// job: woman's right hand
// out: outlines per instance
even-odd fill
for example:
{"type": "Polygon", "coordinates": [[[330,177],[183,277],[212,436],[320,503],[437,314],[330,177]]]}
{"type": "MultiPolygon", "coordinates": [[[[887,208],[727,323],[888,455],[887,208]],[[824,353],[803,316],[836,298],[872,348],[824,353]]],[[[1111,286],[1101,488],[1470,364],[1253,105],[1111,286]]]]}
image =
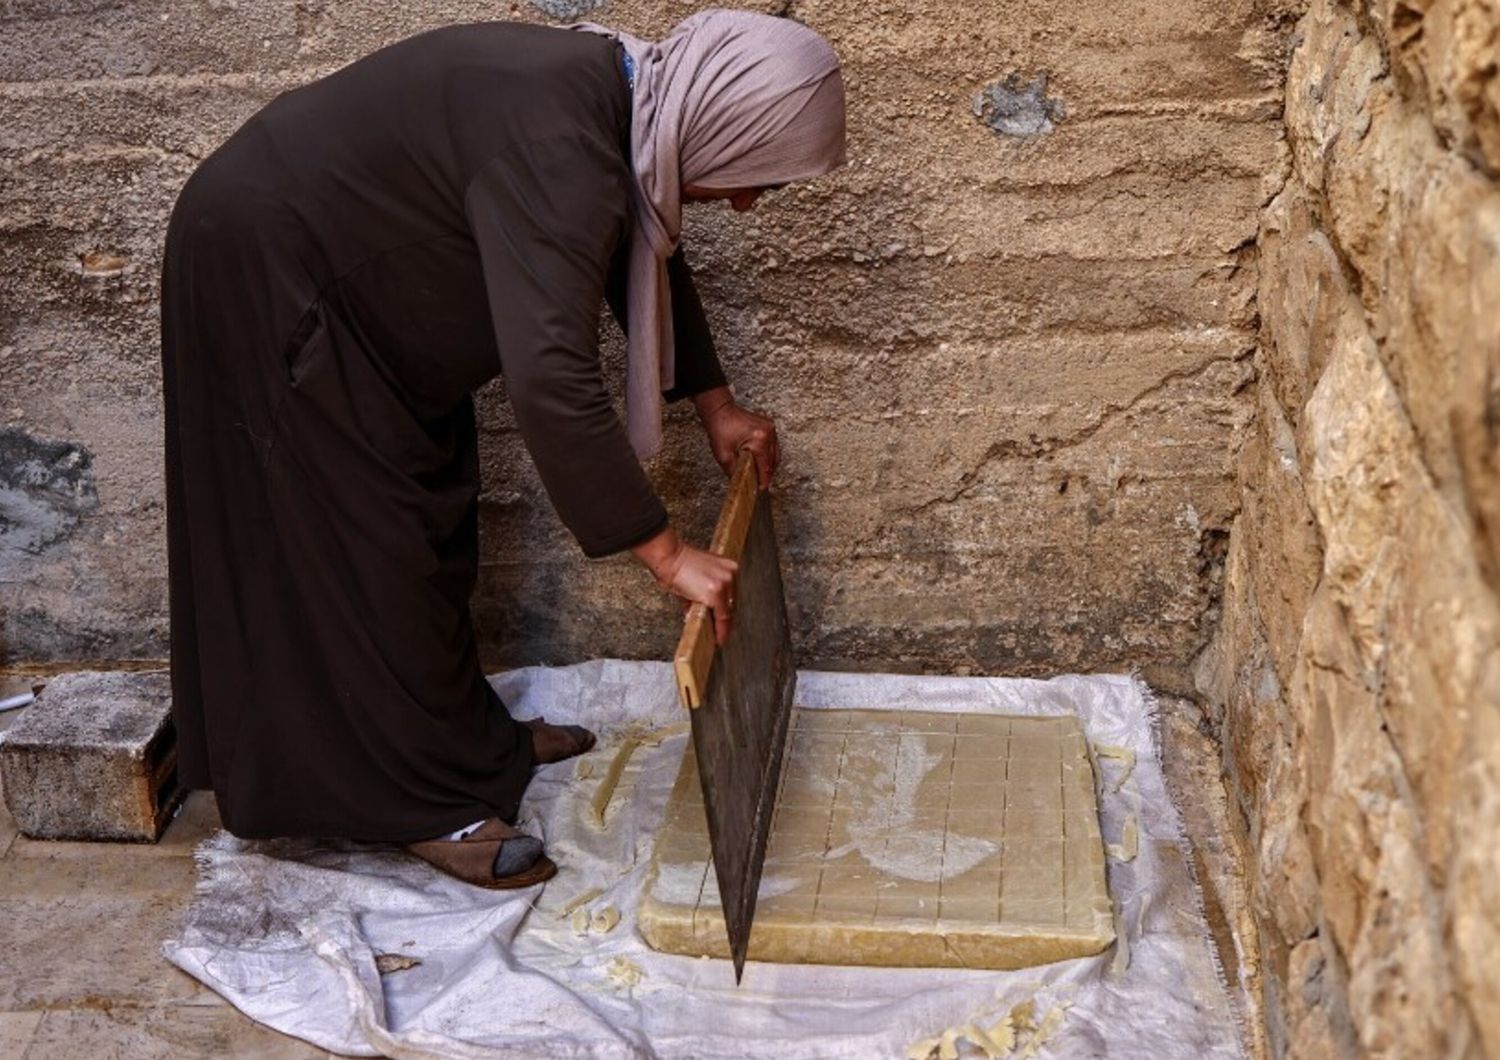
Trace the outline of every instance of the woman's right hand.
{"type": "Polygon", "coordinates": [[[637,558],[648,568],[659,585],[688,603],[703,603],[711,610],[717,643],[722,645],[727,641],[732,625],[738,564],[734,561],[688,545],[669,526],[652,538],[632,549],[637,558]]]}

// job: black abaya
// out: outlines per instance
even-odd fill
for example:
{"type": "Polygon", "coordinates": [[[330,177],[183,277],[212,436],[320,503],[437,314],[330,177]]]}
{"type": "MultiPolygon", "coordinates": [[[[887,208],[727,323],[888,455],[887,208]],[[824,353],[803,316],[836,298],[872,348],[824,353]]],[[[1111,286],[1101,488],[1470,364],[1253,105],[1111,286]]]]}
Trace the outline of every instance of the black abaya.
{"type": "MultiPolygon", "coordinates": [[[[617,305],[629,222],[629,97],[612,40],[591,34],[499,23],[441,29],[395,45],[269,104],[200,167],[182,191],[169,226],[162,299],[173,699],[184,782],[215,789],[225,826],[240,836],[318,835],[403,842],[439,834],[492,814],[512,821],[533,764],[529,731],[512,720],[481,674],[468,604],[477,573],[478,462],[472,391],[502,371],[518,425],[557,513],[591,557],[616,552],[658,533],[667,517],[631,450],[601,378],[595,329],[606,291],[617,305]]],[[[724,383],[689,275],[680,258],[671,262],[679,383],[671,399],[724,383]]]]}

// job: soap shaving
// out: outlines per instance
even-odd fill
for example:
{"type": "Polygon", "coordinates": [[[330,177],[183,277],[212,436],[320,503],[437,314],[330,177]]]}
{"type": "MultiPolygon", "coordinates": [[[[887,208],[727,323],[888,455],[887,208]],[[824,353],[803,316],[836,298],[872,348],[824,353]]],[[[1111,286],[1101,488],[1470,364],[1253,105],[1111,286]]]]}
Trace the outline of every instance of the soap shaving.
{"type": "Polygon", "coordinates": [[[1030,1031],[1035,1029],[1035,1002],[1033,998],[1014,1005],[1009,1014],[1008,1020],[1014,1032],[1030,1031]]]}
{"type": "Polygon", "coordinates": [[[1118,793],[1132,774],[1136,763],[1136,754],[1134,750],[1126,747],[1115,745],[1095,745],[1094,750],[1097,757],[1115,760],[1123,763],[1123,768],[1119,776],[1109,790],[1111,794],[1118,793]]]}
{"type": "Polygon", "coordinates": [[[995,1060],[1011,1050],[1008,1046],[1003,1048],[988,1032],[974,1024],[967,1024],[962,1029],[963,1037],[983,1051],[986,1057],[995,1060]]]}
{"type": "Polygon", "coordinates": [[[1120,862],[1128,862],[1134,860],[1139,851],[1139,830],[1138,817],[1133,812],[1126,820],[1122,830],[1121,842],[1117,844],[1106,844],[1106,851],[1109,856],[1120,862]]]}
{"type": "Polygon", "coordinates": [[[1016,1033],[1011,1017],[1007,1017],[990,1027],[987,1033],[994,1047],[996,1057],[1004,1056],[1014,1049],[1016,1045],[1016,1033]]]}
{"type": "Polygon", "coordinates": [[[632,733],[637,742],[641,746],[654,747],[667,740],[689,732],[691,728],[691,722],[681,722],[665,726],[632,733]]]}
{"type": "Polygon", "coordinates": [[[642,968],[635,962],[624,957],[618,956],[610,961],[605,970],[606,978],[614,985],[628,990],[641,982],[645,974],[642,968]]]}
{"type": "Polygon", "coordinates": [[[565,903],[557,912],[558,919],[566,919],[578,908],[599,897],[603,892],[601,888],[595,887],[579,893],[565,903]]]}
{"type": "MultiPolygon", "coordinates": [[[[651,729],[638,728],[627,730],[621,744],[598,786],[590,804],[592,822],[601,828],[605,822],[605,816],[612,798],[630,758],[639,747],[652,747],[690,730],[690,723],[684,722],[651,729]]],[[[592,775],[594,767],[590,766],[587,773],[578,775],[592,775]]],[[[581,761],[577,769],[583,769],[581,761]]]]}
{"type": "Polygon", "coordinates": [[[1001,1060],[1014,1050],[1016,1043],[1012,1017],[1006,1016],[987,1031],[973,1022],[944,1029],[941,1035],[922,1039],[909,1046],[905,1054],[908,1060],[958,1060],[958,1042],[965,1040],[981,1051],[988,1060],[1001,1060]]]}
{"type": "Polygon", "coordinates": [[[941,1041],[940,1037],[923,1038],[914,1043],[907,1049],[906,1056],[907,1060],[929,1060],[938,1049],[941,1041]]]}
{"type": "Polygon", "coordinates": [[[574,897],[559,914],[559,918],[570,917],[570,925],[575,934],[580,936],[588,934],[606,934],[614,929],[620,921],[621,917],[619,910],[614,905],[605,905],[592,912],[585,904],[602,894],[601,889],[595,888],[574,897]]]}
{"type": "Polygon", "coordinates": [[[606,905],[592,915],[589,926],[591,931],[596,934],[607,934],[617,926],[620,920],[620,914],[617,908],[611,905],[606,905]]]}
{"type": "Polygon", "coordinates": [[[939,1060],[957,1060],[958,1056],[957,1045],[957,1040],[961,1033],[958,1028],[948,1028],[940,1038],[939,1047],[939,1060]]]}
{"type": "Polygon", "coordinates": [[[1035,1030],[1018,1055],[1021,1060],[1029,1060],[1055,1035],[1062,1025],[1066,1010],[1071,1006],[1072,1002],[1060,1002],[1045,1013],[1035,1030]]]}
{"type": "Polygon", "coordinates": [[[633,736],[625,739],[611,761],[603,778],[598,785],[590,804],[591,815],[593,823],[601,828],[604,824],[606,811],[625,768],[641,740],[633,736]]]}

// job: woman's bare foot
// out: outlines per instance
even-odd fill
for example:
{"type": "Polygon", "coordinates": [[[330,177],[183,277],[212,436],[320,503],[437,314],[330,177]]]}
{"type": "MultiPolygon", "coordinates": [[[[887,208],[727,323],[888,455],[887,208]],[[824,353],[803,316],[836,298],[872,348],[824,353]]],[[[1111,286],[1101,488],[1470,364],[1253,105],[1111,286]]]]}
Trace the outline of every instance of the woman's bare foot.
{"type": "Polygon", "coordinates": [[[575,725],[553,725],[540,718],[523,722],[532,731],[534,759],[537,764],[547,764],[567,759],[586,752],[595,745],[596,739],[593,733],[583,727],[575,725]]]}

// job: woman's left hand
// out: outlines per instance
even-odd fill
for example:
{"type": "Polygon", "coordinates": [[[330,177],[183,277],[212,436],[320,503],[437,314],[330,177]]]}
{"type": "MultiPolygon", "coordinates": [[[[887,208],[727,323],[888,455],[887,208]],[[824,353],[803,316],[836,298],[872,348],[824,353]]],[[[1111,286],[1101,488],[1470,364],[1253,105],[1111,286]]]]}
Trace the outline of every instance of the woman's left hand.
{"type": "Polygon", "coordinates": [[[736,404],[726,386],[696,396],[694,400],[715,458],[728,475],[740,450],[748,450],[755,460],[760,488],[769,488],[779,460],[779,452],[775,426],[772,420],[743,408],[736,404]]]}

